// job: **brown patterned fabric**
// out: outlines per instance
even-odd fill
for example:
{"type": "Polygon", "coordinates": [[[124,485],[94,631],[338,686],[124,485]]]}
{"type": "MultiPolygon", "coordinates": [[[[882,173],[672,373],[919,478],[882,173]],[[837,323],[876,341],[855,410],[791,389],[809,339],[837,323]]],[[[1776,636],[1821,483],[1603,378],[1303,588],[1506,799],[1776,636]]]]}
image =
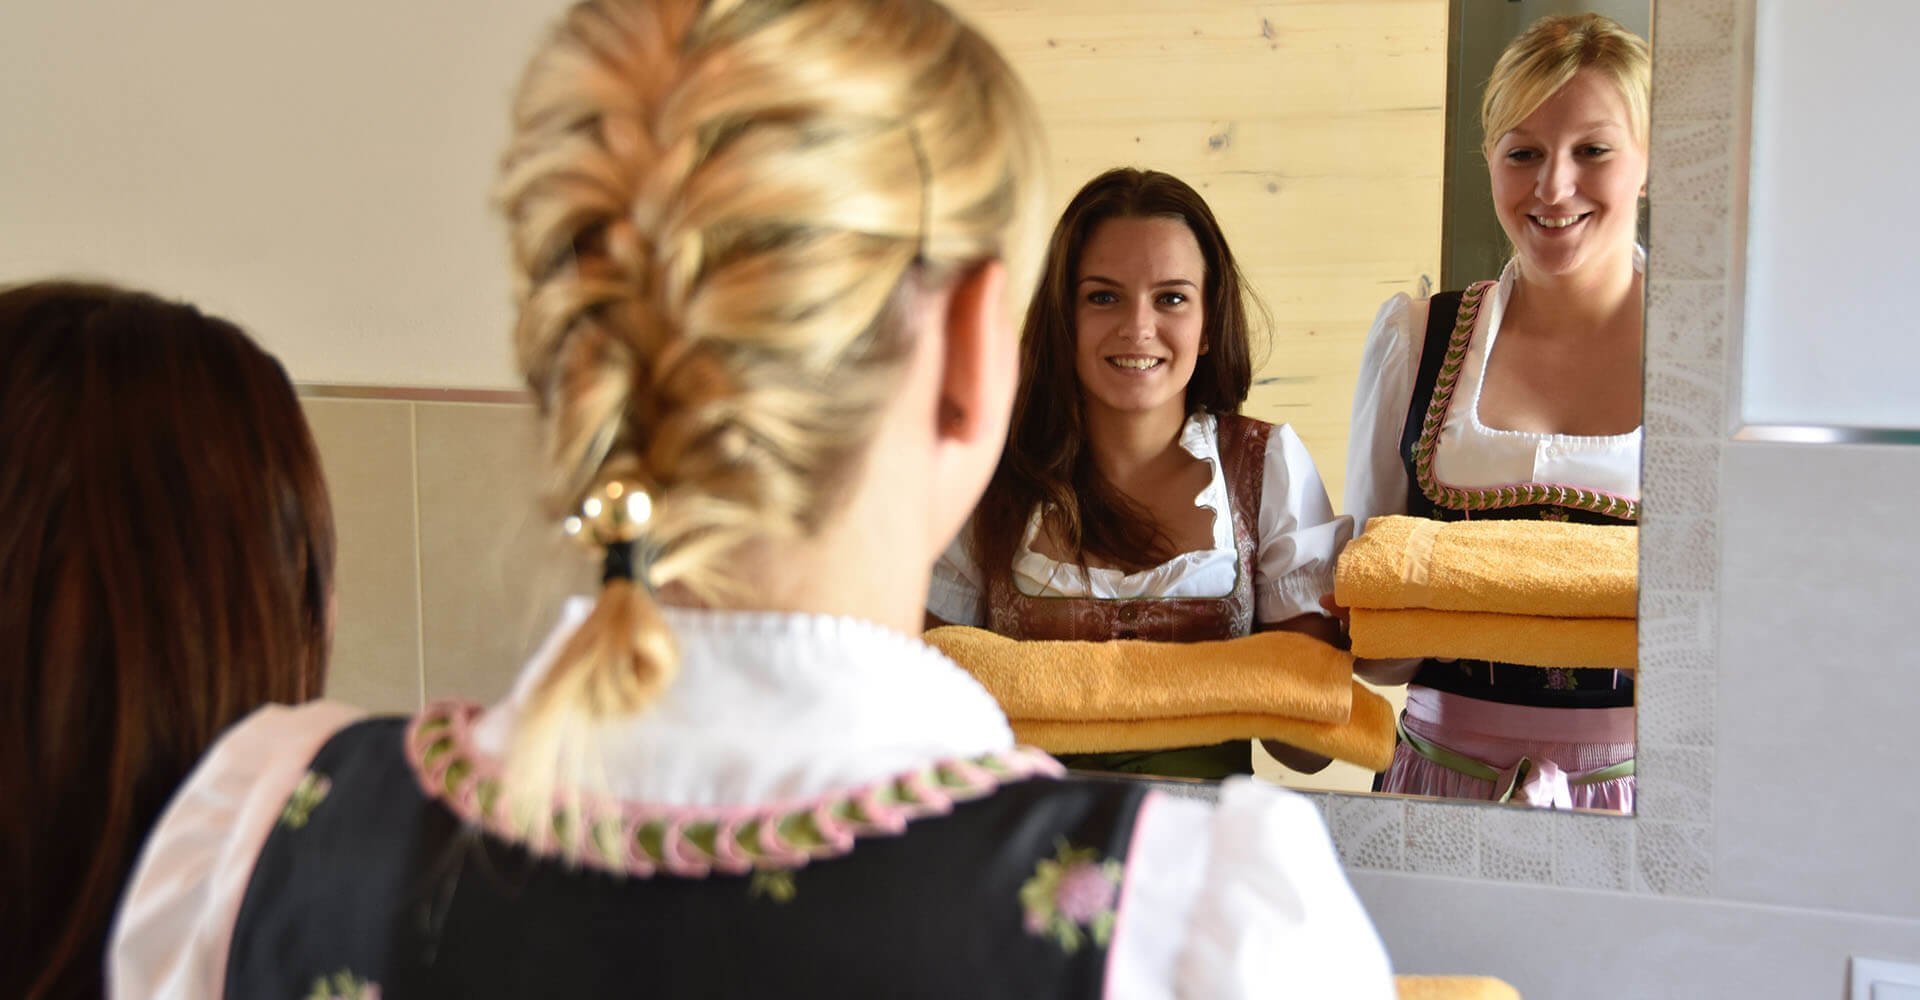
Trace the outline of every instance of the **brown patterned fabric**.
{"type": "Polygon", "coordinates": [[[1257,520],[1262,496],[1266,447],[1273,425],[1238,415],[1216,416],[1218,450],[1229,497],[1233,532],[1238,558],[1235,587],[1223,598],[1150,598],[1121,600],[1026,596],[1013,585],[1010,567],[988,572],[985,596],[989,630],[1021,640],[1074,640],[1143,639],[1159,641],[1192,642],[1249,636],[1254,626],[1254,570],[1258,544],[1257,520]]]}

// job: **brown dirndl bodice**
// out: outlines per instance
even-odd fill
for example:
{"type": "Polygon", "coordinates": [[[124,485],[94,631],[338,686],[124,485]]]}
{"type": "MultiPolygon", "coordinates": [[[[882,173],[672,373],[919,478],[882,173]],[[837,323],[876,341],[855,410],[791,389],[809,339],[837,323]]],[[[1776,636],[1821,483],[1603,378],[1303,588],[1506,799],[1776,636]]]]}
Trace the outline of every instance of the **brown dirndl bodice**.
{"type": "Polygon", "coordinates": [[[985,598],[990,631],[1021,640],[1077,640],[1142,639],[1159,641],[1190,642],[1242,637],[1252,633],[1255,612],[1254,569],[1258,546],[1258,515],[1261,503],[1266,447],[1273,425],[1237,414],[1217,415],[1217,448],[1229,497],[1230,514],[1237,557],[1236,582],[1229,595],[1219,598],[1166,598],[1106,599],[1026,596],[1017,590],[1008,567],[988,574],[985,598]]]}

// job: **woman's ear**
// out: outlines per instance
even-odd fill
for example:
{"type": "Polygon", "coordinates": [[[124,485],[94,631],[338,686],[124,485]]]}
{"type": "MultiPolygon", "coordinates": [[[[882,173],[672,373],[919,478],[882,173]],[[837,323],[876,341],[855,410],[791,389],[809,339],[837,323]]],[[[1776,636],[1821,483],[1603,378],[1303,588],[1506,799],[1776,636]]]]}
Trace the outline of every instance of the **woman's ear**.
{"type": "Polygon", "coordinates": [[[928,486],[928,523],[934,554],[941,550],[964,525],[992,474],[1005,443],[1009,413],[1018,376],[1017,345],[1005,300],[1007,275],[1003,263],[991,260],[974,268],[955,281],[946,295],[944,334],[936,403],[933,412],[933,455],[928,486]]]}
{"type": "Polygon", "coordinates": [[[1003,437],[1017,372],[1013,338],[1007,326],[1003,300],[1006,283],[1005,266],[996,260],[977,266],[956,281],[947,298],[946,333],[935,430],[937,439],[943,444],[967,445],[983,440],[991,442],[996,452],[1003,437]]]}

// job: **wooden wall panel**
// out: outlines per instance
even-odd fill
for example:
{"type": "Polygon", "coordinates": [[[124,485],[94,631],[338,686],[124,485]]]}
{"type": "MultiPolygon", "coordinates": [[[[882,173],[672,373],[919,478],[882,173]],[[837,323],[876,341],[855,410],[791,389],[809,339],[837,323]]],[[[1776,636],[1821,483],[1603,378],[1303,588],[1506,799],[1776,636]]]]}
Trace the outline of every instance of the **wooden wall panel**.
{"type": "Polygon", "coordinates": [[[1368,323],[1385,297],[1437,277],[1440,246],[1447,0],[1334,0],[1252,3],[1223,0],[951,0],[1003,48],[1035,94],[1049,130],[1055,212],[1085,180],[1114,165],[1149,167],[1178,175],[1206,195],[1255,289],[1274,315],[1272,348],[1247,409],[1254,416],[1291,423],[1309,445],[1339,505],[1352,391],[1368,323]]]}

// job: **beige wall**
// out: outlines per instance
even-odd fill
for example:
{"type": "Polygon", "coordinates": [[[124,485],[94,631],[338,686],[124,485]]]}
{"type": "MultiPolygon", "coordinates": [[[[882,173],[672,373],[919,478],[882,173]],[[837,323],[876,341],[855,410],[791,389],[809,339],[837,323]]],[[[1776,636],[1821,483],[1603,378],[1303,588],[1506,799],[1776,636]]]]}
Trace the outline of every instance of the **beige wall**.
{"type": "MultiPolygon", "coordinates": [[[[505,136],[507,94],[543,23],[564,5],[558,0],[517,0],[461,5],[342,0],[290,9],[231,0],[88,0],[84,3],[0,3],[0,284],[75,271],[152,287],[205,304],[251,328],[302,382],[511,387],[504,237],[486,209],[494,162],[505,136]]],[[[1446,0],[1354,0],[1256,3],[1245,0],[967,0],[954,4],[1004,45],[1039,97],[1051,126],[1060,199],[1101,168],[1131,161],[1181,174],[1207,194],[1280,323],[1273,363],[1252,412],[1295,422],[1338,490],[1347,401],[1364,326],[1381,300],[1437,269],[1446,0]]]]}
{"type": "Polygon", "coordinates": [[[533,410],[524,405],[322,399],[302,401],[316,436],[335,509],[339,539],[339,616],[326,696],[379,711],[412,710],[425,700],[456,697],[490,701],[505,693],[526,656],[549,627],[566,595],[591,593],[594,568],[587,556],[563,543],[554,521],[541,515],[532,493],[537,479],[533,410]]]}
{"type": "Polygon", "coordinates": [[[1257,3],[1240,0],[1048,0],[953,0],[1005,51],[1037,97],[1052,143],[1054,202],[1060,208],[1087,179],[1115,165],[1163,169],[1189,182],[1208,199],[1251,283],[1274,315],[1273,349],[1246,410],[1253,416],[1294,425],[1315,457],[1337,506],[1340,502],[1351,399],[1364,337],[1377,307],[1393,292],[1415,290],[1422,276],[1438,281],[1444,129],[1447,0],[1357,0],[1257,3]]]}

